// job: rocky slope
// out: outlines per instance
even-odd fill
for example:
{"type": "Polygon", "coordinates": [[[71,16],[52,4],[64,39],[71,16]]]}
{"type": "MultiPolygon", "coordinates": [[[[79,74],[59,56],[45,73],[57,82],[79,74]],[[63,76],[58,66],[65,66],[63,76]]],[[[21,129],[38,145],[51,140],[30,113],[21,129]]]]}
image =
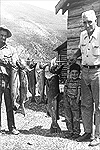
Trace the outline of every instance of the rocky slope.
{"type": "Polygon", "coordinates": [[[24,56],[29,56],[35,59],[50,59],[56,55],[53,51],[53,49],[54,49],[61,44],[66,40],[66,17],[59,14],[60,15],[55,15],[54,12],[40,8],[37,7],[32,5],[23,3],[20,1],[16,2],[10,1],[5,1],[1,2],[1,24],[5,24],[11,30],[13,34],[12,38],[9,39],[11,44],[15,46],[17,50],[19,55],[21,54],[22,58],[24,56]]]}

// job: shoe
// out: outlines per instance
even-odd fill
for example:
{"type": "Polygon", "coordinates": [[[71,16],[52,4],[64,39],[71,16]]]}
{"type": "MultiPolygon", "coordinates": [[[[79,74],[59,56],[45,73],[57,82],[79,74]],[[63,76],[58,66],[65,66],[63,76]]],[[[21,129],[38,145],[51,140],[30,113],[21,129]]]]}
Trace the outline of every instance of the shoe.
{"type": "Polygon", "coordinates": [[[48,110],[47,112],[47,116],[50,117],[52,116],[50,114],[48,110]]]}
{"type": "Polygon", "coordinates": [[[96,146],[100,144],[100,138],[94,138],[90,143],[88,146],[96,146]]]}
{"type": "Polygon", "coordinates": [[[56,124],[51,124],[50,131],[51,135],[53,133],[60,133],[61,132],[61,128],[59,127],[58,123],[56,124]]]}
{"type": "Polygon", "coordinates": [[[73,138],[71,137],[75,134],[71,133],[67,133],[69,134],[65,135],[65,138],[73,138]]]}
{"type": "Polygon", "coordinates": [[[2,134],[1,127],[0,125],[0,136],[2,134]]]}
{"type": "Polygon", "coordinates": [[[14,128],[12,128],[14,129],[10,131],[11,134],[18,135],[20,132],[14,128]]]}
{"type": "Polygon", "coordinates": [[[14,104],[13,109],[15,112],[17,109],[17,108],[14,104]]]}
{"type": "Polygon", "coordinates": [[[19,106],[17,110],[16,109],[15,114],[20,113],[23,115],[24,115],[25,118],[25,111],[24,106],[19,106]]]}
{"type": "Polygon", "coordinates": [[[76,140],[78,142],[83,142],[87,141],[91,139],[91,133],[84,133],[83,135],[78,137],[76,140]]]}
{"type": "Polygon", "coordinates": [[[77,134],[73,134],[72,139],[75,139],[79,137],[81,135],[77,134]]]}
{"type": "Polygon", "coordinates": [[[0,127],[0,135],[5,134],[5,130],[1,130],[1,125],[0,127]]]}
{"type": "Polygon", "coordinates": [[[57,120],[61,119],[60,118],[57,114],[57,120]]]}

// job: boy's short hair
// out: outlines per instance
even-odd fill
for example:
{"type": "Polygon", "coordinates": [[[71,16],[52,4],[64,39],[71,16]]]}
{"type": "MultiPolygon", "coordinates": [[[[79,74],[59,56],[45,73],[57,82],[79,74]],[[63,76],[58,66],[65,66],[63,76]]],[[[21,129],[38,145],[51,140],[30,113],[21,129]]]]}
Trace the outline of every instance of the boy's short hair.
{"type": "Polygon", "coordinates": [[[72,70],[76,70],[80,73],[81,68],[80,65],[79,65],[75,63],[73,63],[70,67],[69,69],[71,73],[72,70]]]}

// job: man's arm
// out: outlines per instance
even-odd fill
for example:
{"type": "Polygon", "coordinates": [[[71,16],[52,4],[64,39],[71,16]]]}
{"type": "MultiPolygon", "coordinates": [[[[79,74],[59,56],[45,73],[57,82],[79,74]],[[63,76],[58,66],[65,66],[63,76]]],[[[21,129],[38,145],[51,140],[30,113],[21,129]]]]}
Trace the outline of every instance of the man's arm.
{"type": "Polygon", "coordinates": [[[81,50],[79,48],[73,56],[74,57],[77,59],[77,58],[81,56],[81,50]]]}
{"type": "Polygon", "coordinates": [[[74,53],[72,57],[71,57],[69,61],[72,63],[73,61],[73,63],[76,62],[77,58],[81,56],[81,51],[79,47],[77,51],[75,52],[77,53],[74,53]]]}

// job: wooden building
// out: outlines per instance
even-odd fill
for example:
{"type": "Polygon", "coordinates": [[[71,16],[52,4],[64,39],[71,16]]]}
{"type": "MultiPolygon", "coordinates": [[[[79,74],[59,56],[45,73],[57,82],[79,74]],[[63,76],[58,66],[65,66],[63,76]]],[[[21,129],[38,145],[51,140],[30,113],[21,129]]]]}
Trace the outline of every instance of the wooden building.
{"type": "MultiPolygon", "coordinates": [[[[67,42],[66,42],[67,44],[65,49],[62,48],[63,43],[60,47],[59,46],[56,50],[56,51],[58,50],[59,52],[60,57],[59,55],[60,58],[61,56],[60,60],[66,59],[64,58],[68,59],[69,55],[70,55],[76,52],[78,47],[80,35],[81,31],[84,30],[81,17],[82,13],[83,12],[87,10],[93,9],[96,13],[97,18],[98,26],[100,26],[100,0],[60,0],[56,6],[55,7],[55,12],[57,14],[61,8],[62,10],[62,14],[64,14],[67,10],[68,12],[68,17],[66,23],[67,21],[67,42]],[[63,56],[64,54],[66,56],[63,56]],[[62,54],[63,52],[63,55],[62,54]]],[[[63,74],[62,77],[66,75],[64,74],[63,74]]],[[[65,70],[62,72],[65,73],[65,70]]],[[[65,80],[65,77],[64,78],[65,80]]]]}
{"type": "Polygon", "coordinates": [[[65,41],[65,42],[55,49],[53,50],[58,53],[58,60],[60,61],[59,64],[60,65],[64,64],[64,67],[63,68],[60,76],[61,82],[64,82],[66,80],[67,74],[67,62],[66,64],[67,60],[67,41],[65,41]]]}

